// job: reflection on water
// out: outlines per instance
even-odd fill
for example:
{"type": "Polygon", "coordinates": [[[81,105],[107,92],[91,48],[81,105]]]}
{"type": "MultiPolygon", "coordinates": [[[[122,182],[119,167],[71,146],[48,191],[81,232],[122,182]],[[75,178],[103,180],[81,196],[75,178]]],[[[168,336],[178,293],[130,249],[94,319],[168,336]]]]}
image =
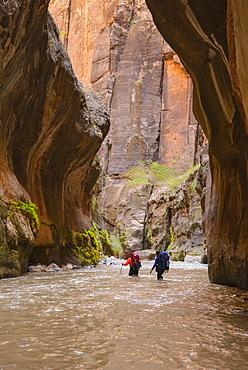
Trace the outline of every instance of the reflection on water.
{"type": "Polygon", "coordinates": [[[50,273],[28,274],[19,278],[0,280],[0,369],[108,369],[133,369],[137,370],[176,369],[204,369],[239,370],[248,369],[248,304],[238,296],[243,293],[239,289],[209,284],[207,274],[207,266],[196,263],[188,263],[172,262],[170,270],[163,281],[156,281],[156,273],[148,274],[153,262],[143,262],[139,277],[128,277],[128,268],[123,268],[120,276],[120,266],[113,265],[60,273],[50,273]]]}

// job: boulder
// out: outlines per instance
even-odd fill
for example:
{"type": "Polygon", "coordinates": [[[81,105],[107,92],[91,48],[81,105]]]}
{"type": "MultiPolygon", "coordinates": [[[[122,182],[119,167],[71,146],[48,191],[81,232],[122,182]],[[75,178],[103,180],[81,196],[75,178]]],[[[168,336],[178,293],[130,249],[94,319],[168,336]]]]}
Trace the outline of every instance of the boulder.
{"type": "Polygon", "coordinates": [[[156,256],[156,250],[151,249],[147,249],[145,250],[137,250],[136,252],[139,254],[140,260],[153,260],[156,256]]]}
{"type": "Polygon", "coordinates": [[[48,272],[61,272],[61,268],[55,263],[52,263],[48,265],[45,271],[48,272]]]}
{"type": "Polygon", "coordinates": [[[33,265],[35,266],[30,265],[28,268],[28,272],[44,272],[46,269],[40,264],[38,265],[33,265]]]}

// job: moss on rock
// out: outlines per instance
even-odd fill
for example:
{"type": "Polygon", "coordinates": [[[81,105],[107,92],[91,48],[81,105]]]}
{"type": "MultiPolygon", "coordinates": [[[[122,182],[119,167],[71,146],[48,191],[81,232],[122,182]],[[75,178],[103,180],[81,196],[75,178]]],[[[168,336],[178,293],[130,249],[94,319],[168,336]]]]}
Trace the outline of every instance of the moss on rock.
{"type": "Polygon", "coordinates": [[[173,261],[181,261],[183,262],[185,258],[186,254],[185,250],[181,249],[182,250],[174,250],[170,252],[172,262],[173,261]]]}
{"type": "Polygon", "coordinates": [[[28,203],[19,200],[18,202],[10,201],[9,204],[10,204],[12,209],[15,210],[19,210],[29,217],[34,223],[37,228],[39,228],[40,224],[39,218],[37,212],[38,208],[35,204],[30,201],[26,202],[28,203]]]}
{"type": "Polygon", "coordinates": [[[18,271],[21,269],[20,264],[18,260],[18,252],[15,250],[13,250],[9,249],[7,245],[1,245],[0,248],[0,265],[4,270],[4,268],[9,269],[13,269],[18,271]]]}
{"type": "Polygon", "coordinates": [[[11,201],[6,203],[1,197],[0,202],[0,278],[13,277],[19,276],[27,271],[28,261],[33,247],[33,243],[38,231],[38,223],[36,217],[37,215],[35,210],[37,207],[31,202],[26,203],[21,201],[15,202],[11,201]]]}

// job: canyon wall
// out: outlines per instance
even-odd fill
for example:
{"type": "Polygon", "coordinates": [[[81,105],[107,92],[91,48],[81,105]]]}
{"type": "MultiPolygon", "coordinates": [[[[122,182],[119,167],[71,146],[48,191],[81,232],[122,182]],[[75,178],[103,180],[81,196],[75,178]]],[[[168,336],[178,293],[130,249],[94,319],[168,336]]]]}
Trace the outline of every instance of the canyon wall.
{"type": "MultiPolygon", "coordinates": [[[[164,236],[168,233],[169,224],[164,223],[160,230],[162,234],[160,238],[147,237],[148,203],[156,181],[144,180],[135,185],[127,177],[125,171],[133,167],[140,167],[137,171],[144,171],[144,163],[155,162],[159,164],[172,167],[182,172],[199,162],[199,149],[203,143],[203,134],[192,113],[192,83],[177,55],[163,39],[155,27],[144,0],[126,0],[104,1],[72,0],[64,1],[52,0],[49,5],[60,31],[60,36],[70,55],[75,72],[87,88],[95,93],[101,98],[110,114],[111,123],[109,132],[99,152],[100,161],[103,171],[98,188],[98,200],[99,210],[109,231],[118,230],[121,236],[125,235],[125,252],[150,247],[166,248],[170,243],[169,238],[164,236]]],[[[99,226],[104,226],[99,217],[94,219],[99,226]]],[[[190,232],[185,230],[185,235],[191,236],[190,232]]]]}
{"type": "Polygon", "coordinates": [[[58,25],[61,38],[68,50],[75,73],[87,89],[91,90],[99,96],[104,103],[110,114],[111,126],[108,136],[103,145],[99,155],[103,169],[109,176],[119,174],[142,161],[150,160],[184,170],[194,163],[197,150],[197,140],[199,127],[192,113],[192,87],[191,80],[174,52],[163,39],[155,27],[144,0],[117,0],[109,1],[69,0],[61,2],[57,0],[51,0],[50,9],[58,25]]]}
{"type": "Polygon", "coordinates": [[[162,35],[179,56],[186,70],[192,78],[194,89],[194,111],[196,118],[201,125],[209,141],[209,150],[211,177],[206,193],[206,234],[208,250],[209,273],[210,281],[216,283],[235,285],[248,290],[248,259],[247,224],[248,220],[247,161],[247,47],[248,34],[247,25],[248,4],[237,0],[207,1],[200,0],[196,2],[179,0],[146,0],[153,17],[154,21],[162,35]]]}
{"type": "Polygon", "coordinates": [[[0,276],[15,276],[26,271],[29,258],[34,242],[46,247],[45,253],[49,254],[49,249],[56,249],[56,262],[61,264],[60,249],[62,242],[61,230],[72,230],[76,232],[82,232],[91,226],[90,202],[91,193],[99,174],[99,167],[94,158],[109,128],[109,115],[97,97],[85,90],[75,76],[68,56],[60,40],[57,28],[48,11],[48,0],[26,0],[0,3],[0,97],[0,126],[1,130],[0,143],[0,242],[0,276]],[[36,213],[36,206],[38,207],[39,222],[36,213]],[[40,229],[37,237],[38,222],[40,229]]]}
{"type": "Polygon", "coordinates": [[[173,260],[179,260],[184,261],[186,256],[190,259],[193,255],[195,259],[204,263],[208,262],[206,257],[207,248],[205,240],[204,218],[205,191],[208,172],[208,155],[207,150],[208,146],[207,142],[202,148],[200,152],[200,165],[184,176],[179,177],[180,182],[174,186],[167,185],[156,187],[153,191],[148,201],[146,229],[146,244],[149,246],[166,246],[173,260]]]}
{"type": "MultiPolygon", "coordinates": [[[[132,242],[135,249],[144,234],[148,241],[154,238],[160,242],[156,234],[161,218],[169,214],[171,222],[161,228],[167,231],[180,213],[182,222],[188,206],[195,208],[193,198],[182,196],[183,189],[192,187],[184,183],[182,190],[166,200],[167,192],[157,194],[156,209],[150,196],[154,185],[150,179],[128,191],[125,185],[131,180],[124,173],[133,166],[146,166],[156,162],[184,171],[191,165],[199,161],[199,146],[203,143],[198,121],[209,141],[210,174],[205,195],[205,220],[210,282],[233,285],[248,289],[248,258],[247,227],[248,216],[247,169],[247,116],[248,112],[247,87],[247,24],[248,4],[237,0],[206,1],[162,0],[146,0],[162,38],[155,27],[143,0],[82,1],[76,0],[51,1],[51,11],[58,24],[58,30],[48,12],[48,0],[11,0],[0,4],[0,95],[0,125],[2,134],[0,138],[0,276],[15,276],[25,271],[34,243],[43,247],[45,254],[52,250],[57,263],[61,263],[61,247],[73,248],[80,241],[71,236],[71,231],[82,232],[91,226],[90,204],[93,187],[99,175],[99,167],[95,156],[108,130],[110,116],[112,125],[108,136],[101,149],[100,160],[106,176],[101,178],[104,187],[118,185],[118,207],[114,223],[118,223],[120,218],[129,220],[132,227],[132,242]],[[191,109],[192,89],[190,75],[192,79],[194,116],[191,109]],[[72,69],[88,90],[84,90],[72,69]],[[103,100],[104,107],[91,90],[103,100]],[[66,47],[72,60],[72,67],[66,52],[66,47]],[[169,210],[178,206],[176,214],[169,210]],[[146,234],[145,227],[150,226],[150,233],[146,234]],[[158,210],[157,226],[154,213],[158,210]],[[139,214],[131,205],[139,208],[139,214]]],[[[193,240],[199,228],[193,217],[188,236],[193,240]]],[[[183,234],[178,243],[188,243],[183,234]]]]}

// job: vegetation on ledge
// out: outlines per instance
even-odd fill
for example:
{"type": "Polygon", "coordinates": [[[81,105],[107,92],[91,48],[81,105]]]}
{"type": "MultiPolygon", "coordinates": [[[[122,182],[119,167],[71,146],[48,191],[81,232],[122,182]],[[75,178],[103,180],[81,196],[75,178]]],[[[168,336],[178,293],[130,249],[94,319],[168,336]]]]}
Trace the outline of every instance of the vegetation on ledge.
{"type": "Polygon", "coordinates": [[[158,164],[157,162],[147,161],[142,161],[136,166],[132,167],[123,173],[123,176],[130,180],[126,185],[127,186],[143,185],[150,184],[154,186],[168,186],[172,189],[178,186],[193,172],[200,167],[200,165],[192,166],[185,172],[182,173],[171,167],[158,164]]]}
{"type": "MultiPolygon", "coordinates": [[[[30,201],[28,201],[28,203],[23,202],[19,200],[18,202],[10,201],[9,203],[12,207],[13,209],[18,210],[19,210],[29,217],[34,223],[37,228],[39,228],[40,224],[39,218],[37,212],[38,208],[35,204],[30,201]]],[[[10,212],[9,215],[10,216],[11,216],[10,212]]]]}

